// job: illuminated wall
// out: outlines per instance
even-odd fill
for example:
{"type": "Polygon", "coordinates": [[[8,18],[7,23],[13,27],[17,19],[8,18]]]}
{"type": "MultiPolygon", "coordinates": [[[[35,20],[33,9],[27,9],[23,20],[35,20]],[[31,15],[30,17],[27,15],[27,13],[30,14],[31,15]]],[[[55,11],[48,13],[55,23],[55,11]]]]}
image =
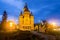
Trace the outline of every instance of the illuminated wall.
{"type": "Polygon", "coordinates": [[[34,30],[34,15],[33,17],[32,12],[31,14],[27,7],[27,5],[25,5],[24,8],[23,14],[22,11],[19,17],[19,26],[20,30],[26,31],[24,30],[30,30],[28,31],[34,30]]]}

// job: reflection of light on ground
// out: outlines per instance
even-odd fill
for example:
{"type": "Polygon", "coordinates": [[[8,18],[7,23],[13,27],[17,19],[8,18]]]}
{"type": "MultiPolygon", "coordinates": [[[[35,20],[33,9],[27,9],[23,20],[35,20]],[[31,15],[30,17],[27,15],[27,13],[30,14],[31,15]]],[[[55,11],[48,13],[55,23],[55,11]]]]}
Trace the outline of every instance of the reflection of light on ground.
{"type": "Polygon", "coordinates": [[[56,29],[52,29],[55,31],[56,31],[56,29]]]}
{"type": "Polygon", "coordinates": [[[55,31],[60,31],[60,28],[55,28],[57,29],[52,29],[55,31]]]}

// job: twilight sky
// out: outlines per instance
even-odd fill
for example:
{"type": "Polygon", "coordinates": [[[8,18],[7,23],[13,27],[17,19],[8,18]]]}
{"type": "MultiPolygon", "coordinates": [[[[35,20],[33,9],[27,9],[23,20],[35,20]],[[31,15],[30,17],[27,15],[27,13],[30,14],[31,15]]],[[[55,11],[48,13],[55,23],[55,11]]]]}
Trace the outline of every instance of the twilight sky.
{"type": "Polygon", "coordinates": [[[27,3],[29,10],[33,13],[34,17],[35,21],[34,19],[35,23],[37,23],[41,20],[45,20],[45,19],[49,21],[50,22],[54,21],[55,22],[59,25],[60,25],[60,0],[0,0],[0,20],[2,20],[2,15],[4,10],[6,10],[8,15],[8,20],[14,20],[16,23],[18,20],[18,18],[21,11],[22,11],[25,4],[26,3],[27,3]]]}

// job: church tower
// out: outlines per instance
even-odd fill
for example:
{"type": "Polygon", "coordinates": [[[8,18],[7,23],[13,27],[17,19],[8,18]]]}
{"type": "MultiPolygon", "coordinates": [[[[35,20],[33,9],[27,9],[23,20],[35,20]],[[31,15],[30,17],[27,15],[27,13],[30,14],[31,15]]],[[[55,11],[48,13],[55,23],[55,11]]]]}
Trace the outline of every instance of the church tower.
{"type": "Polygon", "coordinates": [[[26,3],[23,10],[24,11],[20,13],[19,20],[19,26],[20,30],[26,31],[30,31],[34,30],[34,15],[33,17],[32,12],[30,12],[27,6],[27,5],[26,3]]]}
{"type": "Polygon", "coordinates": [[[3,29],[4,30],[6,25],[7,19],[7,12],[5,10],[3,13],[1,25],[1,29],[3,29]]]}

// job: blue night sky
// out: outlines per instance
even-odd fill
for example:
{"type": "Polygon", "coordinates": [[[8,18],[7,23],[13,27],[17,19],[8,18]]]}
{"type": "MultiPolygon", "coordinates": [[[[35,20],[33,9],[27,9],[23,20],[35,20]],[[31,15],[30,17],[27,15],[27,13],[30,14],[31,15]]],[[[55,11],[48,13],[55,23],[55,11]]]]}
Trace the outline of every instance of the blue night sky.
{"type": "Polygon", "coordinates": [[[58,22],[56,23],[60,24],[60,0],[0,0],[0,20],[2,20],[2,15],[4,10],[6,10],[8,15],[8,20],[13,20],[17,22],[18,20],[19,15],[21,11],[22,11],[26,1],[27,4],[29,9],[33,14],[34,16],[34,18],[35,23],[37,23],[41,20],[45,20],[45,19],[49,21],[53,21],[51,20],[58,22]]]}

